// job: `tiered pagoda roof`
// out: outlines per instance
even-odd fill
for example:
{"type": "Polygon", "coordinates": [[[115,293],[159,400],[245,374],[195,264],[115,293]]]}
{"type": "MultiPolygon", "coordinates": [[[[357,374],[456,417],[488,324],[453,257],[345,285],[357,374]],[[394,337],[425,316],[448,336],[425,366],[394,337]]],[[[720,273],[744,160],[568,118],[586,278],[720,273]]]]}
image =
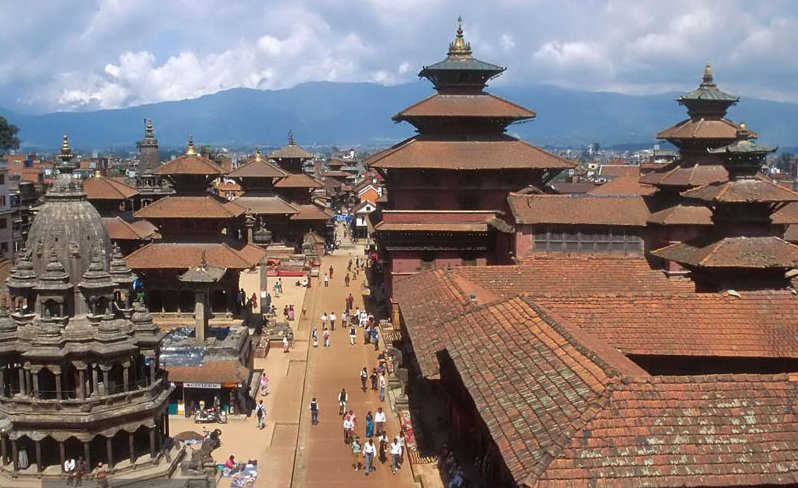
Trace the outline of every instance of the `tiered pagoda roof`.
{"type": "Polygon", "coordinates": [[[83,187],[87,200],[103,200],[120,201],[132,198],[139,194],[137,189],[114,179],[101,176],[97,176],[83,180],[83,187]]]}
{"type": "Polygon", "coordinates": [[[161,199],[133,213],[136,218],[155,219],[224,219],[239,217],[245,213],[246,209],[240,205],[212,195],[205,196],[172,196],[161,199]]]}
{"type": "Polygon", "coordinates": [[[240,166],[226,175],[229,178],[281,178],[287,176],[288,173],[279,168],[262,157],[259,149],[257,149],[255,156],[249,159],[247,163],[240,166]]]}
{"type": "Polygon", "coordinates": [[[289,131],[288,138],[288,144],[279,149],[276,150],[269,154],[269,159],[282,160],[305,160],[313,158],[313,154],[303,149],[295,143],[292,131],[289,131]]]}
{"type": "Polygon", "coordinates": [[[226,174],[226,170],[209,159],[197,153],[193,142],[193,138],[190,136],[185,154],[175,159],[161,165],[152,172],[157,175],[166,175],[173,176],[182,175],[213,176],[220,176],[226,174]]]}
{"type": "Polygon", "coordinates": [[[275,188],[307,188],[311,189],[323,188],[324,184],[312,177],[303,173],[291,173],[279,179],[274,185],[275,188]]]}

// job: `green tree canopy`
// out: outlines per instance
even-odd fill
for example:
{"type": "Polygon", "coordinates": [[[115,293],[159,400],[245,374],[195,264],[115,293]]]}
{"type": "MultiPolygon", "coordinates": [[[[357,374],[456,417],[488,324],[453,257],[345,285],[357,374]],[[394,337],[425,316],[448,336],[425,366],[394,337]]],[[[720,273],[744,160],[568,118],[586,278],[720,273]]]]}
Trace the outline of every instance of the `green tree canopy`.
{"type": "Polygon", "coordinates": [[[15,149],[19,148],[20,142],[19,138],[16,136],[19,130],[18,127],[8,122],[4,116],[0,116],[0,152],[4,152],[10,149],[15,149]]]}

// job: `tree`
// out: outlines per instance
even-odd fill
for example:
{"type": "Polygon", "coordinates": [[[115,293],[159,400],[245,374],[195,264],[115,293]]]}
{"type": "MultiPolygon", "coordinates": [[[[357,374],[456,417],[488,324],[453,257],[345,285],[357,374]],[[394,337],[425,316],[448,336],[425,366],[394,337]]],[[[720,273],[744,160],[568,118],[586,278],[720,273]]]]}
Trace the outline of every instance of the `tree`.
{"type": "Polygon", "coordinates": [[[16,135],[19,131],[18,127],[12,124],[9,124],[5,117],[0,116],[0,153],[11,149],[15,149],[19,148],[20,142],[19,138],[16,135]]]}

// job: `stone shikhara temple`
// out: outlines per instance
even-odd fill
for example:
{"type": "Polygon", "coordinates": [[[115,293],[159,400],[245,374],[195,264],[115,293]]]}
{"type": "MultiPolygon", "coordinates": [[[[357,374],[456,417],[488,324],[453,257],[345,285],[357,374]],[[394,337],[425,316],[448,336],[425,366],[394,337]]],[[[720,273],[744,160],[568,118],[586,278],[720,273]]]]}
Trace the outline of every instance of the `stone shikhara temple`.
{"type": "Polygon", "coordinates": [[[110,472],[125,478],[148,477],[168,477],[181,456],[172,456],[172,463],[159,458],[163,436],[168,435],[167,402],[171,387],[157,361],[162,334],[142,305],[132,302],[132,285],[134,277],[117,248],[113,249],[99,213],[86,199],[80,182],[71,175],[71,154],[61,154],[60,174],[39,209],[27,239],[27,248],[18,253],[15,266],[7,283],[11,299],[10,311],[4,303],[0,313],[0,486],[4,477],[37,478],[60,477],[65,459],[82,457],[90,468],[102,461],[110,472]]]}

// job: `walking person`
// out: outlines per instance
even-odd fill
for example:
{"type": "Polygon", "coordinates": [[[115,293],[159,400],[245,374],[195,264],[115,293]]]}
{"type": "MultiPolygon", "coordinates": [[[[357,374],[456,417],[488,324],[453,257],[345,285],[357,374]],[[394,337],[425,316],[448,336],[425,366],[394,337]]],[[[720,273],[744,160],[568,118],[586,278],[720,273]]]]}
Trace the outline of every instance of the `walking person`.
{"type": "Polygon", "coordinates": [[[346,411],[348,399],[348,395],[345,389],[343,387],[338,396],[339,411],[339,415],[344,415],[346,411]]]}
{"type": "Polygon", "coordinates": [[[336,314],[335,316],[334,312],[330,312],[329,317],[330,326],[330,330],[333,331],[335,330],[336,314]]]}
{"type": "Polygon", "coordinates": [[[374,345],[374,351],[379,350],[379,343],[380,335],[378,330],[376,326],[372,329],[372,338],[374,345]]]}
{"type": "Polygon", "coordinates": [[[257,310],[257,295],[254,291],[250,300],[251,300],[252,305],[252,310],[255,311],[257,310]]]}
{"type": "Polygon", "coordinates": [[[365,438],[369,438],[373,437],[374,433],[374,419],[371,411],[368,411],[365,420],[365,438]]]}
{"type": "Polygon", "coordinates": [[[347,271],[351,271],[352,267],[352,259],[350,258],[347,265],[347,271]]]}
{"type": "Polygon", "coordinates": [[[391,444],[390,447],[390,451],[392,462],[391,468],[394,475],[399,468],[400,463],[400,459],[402,452],[402,448],[400,443],[398,435],[391,444]]]}
{"type": "Polygon", "coordinates": [[[325,288],[329,286],[329,277],[327,273],[325,273],[323,279],[325,288]]]}
{"type": "Polygon", "coordinates": [[[359,437],[356,437],[354,441],[351,444],[352,451],[354,459],[354,471],[358,471],[361,467],[361,463],[360,459],[361,453],[361,442],[359,437]]]}
{"type": "Polygon", "coordinates": [[[381,464],[385,464],[387,457],[386,455],[388,446],[388,439],[387,434],[388,433],[384,432],[378,436],[379,446],[379,454],[378,456],[381,464]]]}
{"type": "Polygon", "coordinates": [[[363,451],[365,460],[365,466],[364,471],[367,477],[374,469],[373,463],[374,457],[376,453],[376,447],[375,447],[372,439],[368,439],[363,447],[363,451]]]}
{"type": "Polygon", "coordinates": [[[384,433],[384,431],[386,420],[386,415],[382,408],[383,407],[378,407],[374,417],[377,435],[380,435],[384,433]]]}
{"type": "Polygon", "coordinates": [[[311,414],[311,421],[312,425],[318,425],[318,420],[319,406],[317,401],[315,397],[313,397],[309,405],[309,407],[311,414]]]}
{"type": "Polygon", "coordinates": [[[259,404],[256,407],[255,412],[256,410],[257,425],[258,429],[262,430],[265,426],[265,407],[263,404],[263,400],[260,400],[259,404]]]}
{"type": "Polygon", "coordinates": [[[350,277],[349,273],[347,273],[344,278],[345,286],[348,287],[350,286],[350,277]]]}
{"type": "Polygon", "coordinates": [[[99,462],[97,466],[93,476],[96,479],[98,488],[108,488],[107,472],[104,467],[103,463],[99,462]]]}
{"type": "Polygon", "coordinates": [[[356,329],[354,325],[350,325],[349,333],[350,345],[355,345],[356,339],[356,329]]]}
{"type": "Polygon", "coordinates": [[[329,278],[332,279],[333,277],[333,268],[332,264],[329,268],[329,278]]]}
{"type": "Polygon", "coordinates": [[[312,330],[312,334],[311,335],[313,347],[316,348],[318,347],[318,338],[317,327],[314,326],[312,330]]]}
{"type": "Polygon", "coordinates": [[[79,456],[76,463],[75,472],[74,479],[75,477],[75,487],[82,486],[82,478],[86,471],[86,464],[82,456],[79,456]]]}
{"type": "Polygon", "coordinates": [[[283,341],[283,352],[288,354],[290,346],[290,341],[288,335],[284,335],[283,338],[282,343],[283,341]]]}
{"type": "MultiPolygon", "coordinates": [[[[354,302],[354,298],[351,293],[350,293],[346,299],[346,306],[347,310],[351,310],[353,307],[354,302]]],[[[357,312],[358,312],[359,315],[359,309],[357,312]]]]}
{"type": "Polygon", "coordinates": [[[326,328],[328,327],[324,327],[323,331],[323,335],[324,347],[330,347],[330,331],[326,328]]]}
{"type": "Polygon", "coordinates": [[[352,421],[349,416],[343,416],[343,442],[346,444],[350,444],[353,439],[354,425],[352,421]]]}
{"type": "Polygon", "coordinates": [[[377,391],[378,387],[378,376],[376,368],[373,368],[373,369],[370,375],[371,389],[371,390],[376,391],[377,391]]]}
{"type": "Polygon", "coordinates": [[[369,375],[368,374],[366,367],[364,366],[361,371],[360,374],[361,388],[364,393],[366,390],[366,383],[369,375]]]}
{"type": "Polygon", "coordinates": [[[322,327],[326,327],[327,323],[329,319],[326,312],[324,312],[321,317],[321,323],[322,327]]]}
{"type": "Polygon", "coordinates": [[[379,375],[379,400],[383,403],[385,399],[386,381],[384,373],[383,373],[379,375]]]}

